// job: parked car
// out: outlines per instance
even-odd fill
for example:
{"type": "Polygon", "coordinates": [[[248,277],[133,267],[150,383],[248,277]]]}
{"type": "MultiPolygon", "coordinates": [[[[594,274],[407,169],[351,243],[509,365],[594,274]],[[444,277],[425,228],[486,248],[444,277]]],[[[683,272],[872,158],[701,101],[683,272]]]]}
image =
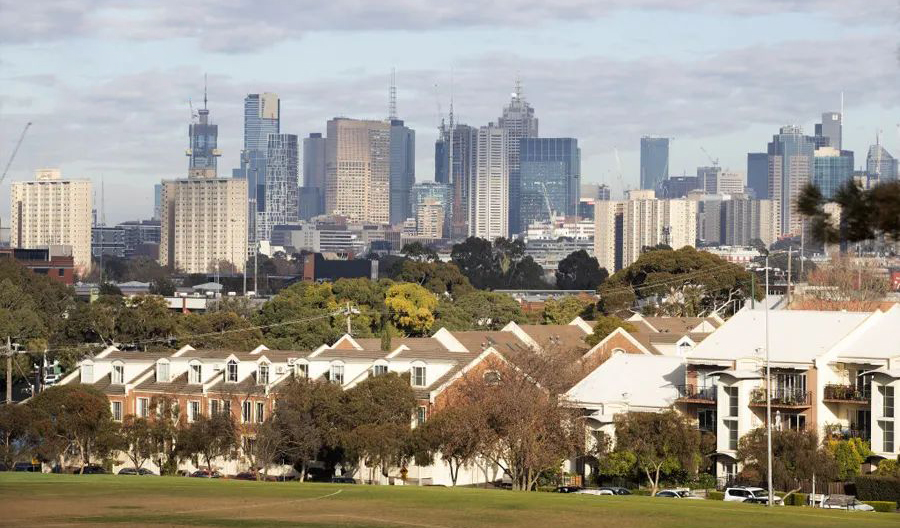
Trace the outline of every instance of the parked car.
{"type": "MultiPolygon", "coordinates": [[[[745,502],[761,504],[768,504],[768,491],[760,487],[744,486],[738,486],[725,489],[723,500],[733,502],[745,502]]],[[[783,505],[783,500],[779,497],[775,497],[774,503],[777,505],[783,505]]]]}
{"type": "Polygon", "coordinates": [[[232,478],[239,480],[253,481],[257,480],[257,473],[252,471],[248,471],[239,473],[232,478]]]}
{"type": "Polygon", "coordinates": [[[344,484],[357,484],[357,480],[351,477],[347,477],[341,476],[343,477],[332,477],[330,480],[331,483],[344,484]]]}
{"type": "Polygon", "coordinates": [[[843,509],[853,511],[875,511],[874,507],[870,505],[861,502],[854,497],[850,496],[827,496],[821,504],[821,508],[836,509],[843,509]]]}
{"type": "Polygon", "coordinates": [[[655,496],[658,497],[676,498],[683,499],[702,499],[694,495],[688,490],[669,489],[667,490],[663,490],[658,492],[655,496]]]}
{"type": "Polygon", "coordinates": [[[42,468],[40,464],[34,464],[30,462],[19,462],[15,464],[13,470],[17,472],[35,472],[39,473],[42,472],[42,468]]]}
{"type": "Polygon", "coordinates": [[[87,465],[82,469],[77,467],[74,471],[75,474],[107,474],[106,470],[102,467],[97,465],[87,465]]]}
{"type": "Polygon", "coordinates": [[[598,488],[601,490],[607,490],[611,491],[615,495],[632,495],[631,491],[626,488],[622,487],[608,486],[598,488]]]}
{"type": "Polygon", "coordinates": [[[201,469],[194,472],[190,475],[191,477],[204,478],[222,478],[222,474],[215,470],[213,470],[212,474],[206,469],[201,469]]]}
{"type": "Polygon", "coordinates": [[[611,496],[615,494],[607,489],[580,489],[580,490],[573,492],[578,494],[601,495],[606,495],[611,496]]]}
{"type": "Polygon", "coordinates": [[[118,475],[157,475],[152,471],[145,468],[139,468],[127,467],[121,469],[118,473],[118,475]]]}
{"type": "Polygon", "coordinates": [[[556,493],[575,493],[583,489],[582,487],[578,486],[558,486],[555,490],[556,493]]]}

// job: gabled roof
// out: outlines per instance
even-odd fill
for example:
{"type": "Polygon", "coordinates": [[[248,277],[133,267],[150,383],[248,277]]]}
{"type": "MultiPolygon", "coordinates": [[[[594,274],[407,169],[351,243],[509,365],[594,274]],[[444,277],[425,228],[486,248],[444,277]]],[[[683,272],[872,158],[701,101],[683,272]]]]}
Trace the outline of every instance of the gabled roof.
{"type": "Polygon", "coordinates": [[[203,391],[203,384],[193,384],[188,382],[188,375],[186,371],[169,382],[160,382],[156,381],[155,377],[151,377],[136,386],[133,390],[141,392],[164,392],[168,393],[173,392],[184,394],[201,394],[203,391]]]}
{"type": "Polygon", "coordinates": [[[595,404],[626,403],[633,406],[648,408],[665,408],[672,404],[677,397],[676,385],[684,383],[685,371],[683,360],[678,357],[635,354],[615,354],[571,388],[566,395],[572,403],[595,404]]]}
{"type": "Polygon", "coordinates": [[[571,350],[583,349],[587,352],[588,347],[583,339],[587,336],[581,327],[573,325],[518,325],[541,349],[546,350],[556,349],[571,350]]]}
{"type": "Polygon", "coordinates": [[[895,305],[885,312],[876,311],[867,320],[840,342],[830,351],[829,356],[838,360],[845,359],[854,359],[863,360],[868,359],[887,360],[891,358],[900,356],[900,305],[895,305]]]}

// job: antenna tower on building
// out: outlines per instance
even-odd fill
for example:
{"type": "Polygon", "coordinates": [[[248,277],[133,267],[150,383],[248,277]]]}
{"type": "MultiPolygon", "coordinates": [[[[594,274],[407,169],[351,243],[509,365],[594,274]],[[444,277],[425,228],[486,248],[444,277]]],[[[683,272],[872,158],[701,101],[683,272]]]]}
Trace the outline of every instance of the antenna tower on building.
{"type": "Polygon", "coordinates": [[[389,119],[394,120],[398,118],[397,115],[396,76],[396,69],[392,68],[390,84],[389,91],[389,119]]]}

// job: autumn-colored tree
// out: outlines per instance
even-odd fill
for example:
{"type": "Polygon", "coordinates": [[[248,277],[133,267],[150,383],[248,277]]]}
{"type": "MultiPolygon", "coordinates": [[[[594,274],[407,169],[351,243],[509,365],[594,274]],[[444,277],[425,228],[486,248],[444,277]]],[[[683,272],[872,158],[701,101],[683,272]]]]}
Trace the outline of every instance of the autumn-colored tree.
{"type": "Polygon", "coordinates": [[[424,424],[416,429],[416,433],[426,451],[432,455],[439,453],[441,459],[447,463],[450,474],[452,485],[456,485],[460,468],[473,462],[477,457],[481,438],[478,424],[473,419],[473,415],[477,417],[480,413],[470,404],[460,403],[456,405],[446,407],[432,414],[424,424]]]}
{"type": "Polygon", "coordinates": [[[809,287],[805,288],[794,300],[805,309],[864,311],[875,311],[887,297],[890,287],[889,278],[876,270],[857,263],[848,257],[835,257],[830,263],[820,266],[808,276],[809,287]]]}
{"type": "MultiPolygon", "coordinates": [[[[776,489],[789,490],[787,496],[800,490],[801,481],[817,478],[823,480],[831,479],[837,477],[837,467],[831,453],[820,445],[816,432],[811,430],[799,431],[787,429],[772,431],[772,467],[773,483],[776,489]]],[[[743,465],[742,473],[748,479],[756,477],[759,482],[765,482],[767,478],[767,431],[763,426],[749,432],[740,439],[737,452],[737,459],[743,465]]]]}
{"type": "Polygon", "coordinates": [[[399,283],[388,288],[384,303],[389,311],[390,320],[396,328],[407,335],[416,336],[426,335],[434,323],[434,310],[437,306],[438,301],[434,294],[421,286],[409,283],[399,283]]]}

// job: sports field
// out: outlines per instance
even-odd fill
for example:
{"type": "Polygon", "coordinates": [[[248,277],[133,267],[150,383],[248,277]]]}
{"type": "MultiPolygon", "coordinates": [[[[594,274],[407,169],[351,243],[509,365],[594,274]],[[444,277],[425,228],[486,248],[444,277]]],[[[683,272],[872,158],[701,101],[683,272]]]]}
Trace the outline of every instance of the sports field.
{"type": "Polygon", "coordinates": [[[773,511],[764,507],[712,501],[528,493],[494,490],[252,482],[175,477],[80,475],[47,475],[20,473],[0,473],[0,526],[30,527],[103,526],[280,527],[374,527],[471,528],[497,526],[545,528],[591,526],[619,528],[642,527],[704,528],[781,527],[900,527],[900,514],[828,511],[786,506],[773,511]]]}

